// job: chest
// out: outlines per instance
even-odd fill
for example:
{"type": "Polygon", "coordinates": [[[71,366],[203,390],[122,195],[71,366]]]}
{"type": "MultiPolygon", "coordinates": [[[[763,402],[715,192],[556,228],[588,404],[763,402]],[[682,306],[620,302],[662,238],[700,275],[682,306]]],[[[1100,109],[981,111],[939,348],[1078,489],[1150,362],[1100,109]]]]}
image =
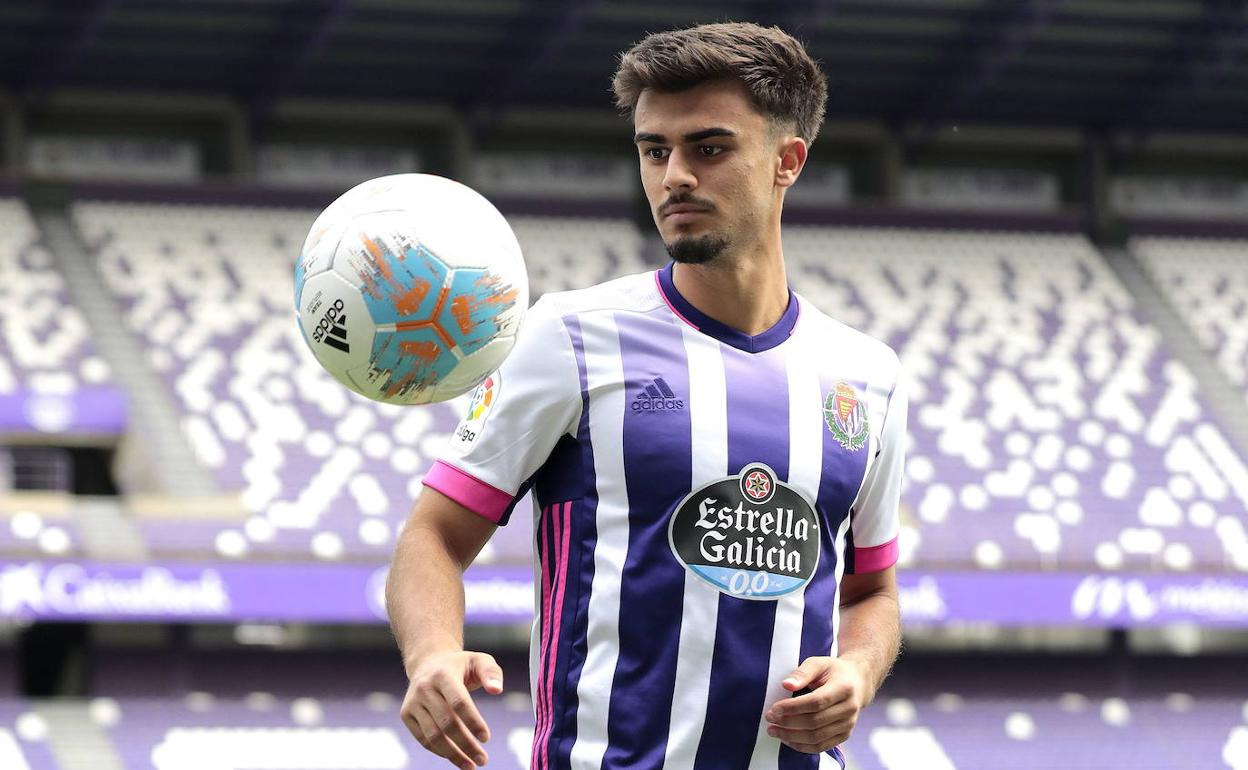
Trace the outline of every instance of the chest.
{"type": "Polygon", "coordinates": [[[871,401],[881,398],[871,383],[854,374],[852,363],[821,355],[806,341],[796,339],[758,353],[739,350],[689,328],[660,320],[621,318],[610,328],[586,329],[588,406],[594,453],[609,462],[616,452],[631,497],[651,499],[665,510],[696,489],[740,473],[745,467],[760,464],[811,502],[830,520],[847,514],[867,472],[878,441],[878,417],[871,401]]]}

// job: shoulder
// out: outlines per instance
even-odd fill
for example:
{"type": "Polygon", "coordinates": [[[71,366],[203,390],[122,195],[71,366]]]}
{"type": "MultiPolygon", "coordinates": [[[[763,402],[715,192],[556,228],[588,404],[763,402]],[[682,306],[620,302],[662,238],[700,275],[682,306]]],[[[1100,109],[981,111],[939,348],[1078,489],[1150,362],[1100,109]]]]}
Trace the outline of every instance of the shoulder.
{"type": "Polygon", "coordinates": [[[647,312],[663,305],[663,299],[658,292],[653,271],[647,271],[618,278],[582,289],[544,294],[529,311],[558,318],[603,311],[618,311],[647,312]]]}
{"type": "Polygon", "coordinates": [[[856,379],[873,382],[884,381],[895,383],[901,375],[901,364],[897,352],[886,343],[827,315],[799,294],[800,310],[799,324],[803,327],[801,331],[831,353],[840,361],[854,361],[856,379]]]}

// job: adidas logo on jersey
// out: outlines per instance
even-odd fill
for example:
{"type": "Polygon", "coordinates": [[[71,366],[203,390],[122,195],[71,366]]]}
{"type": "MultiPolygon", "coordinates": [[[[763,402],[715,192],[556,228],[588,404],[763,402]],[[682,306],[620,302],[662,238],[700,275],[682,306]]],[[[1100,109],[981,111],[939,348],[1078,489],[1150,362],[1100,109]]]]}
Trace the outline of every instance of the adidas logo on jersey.
{"type": "Polygon", "coordinates": [[[638,394],[631,404],[631,408],[634,413],[682,410],[684,409],[684,401],[678,398],[667,383],[661,377],[657,377],[638,394]]]}
{"type": "Polygon", "coordinates": [[[339,299],[328,307],[313,332],[313,337],[316,342],[323,342],[345,353],[349,353],[349,345],[347,341],[347,318],[343,301],[339,299]]]}

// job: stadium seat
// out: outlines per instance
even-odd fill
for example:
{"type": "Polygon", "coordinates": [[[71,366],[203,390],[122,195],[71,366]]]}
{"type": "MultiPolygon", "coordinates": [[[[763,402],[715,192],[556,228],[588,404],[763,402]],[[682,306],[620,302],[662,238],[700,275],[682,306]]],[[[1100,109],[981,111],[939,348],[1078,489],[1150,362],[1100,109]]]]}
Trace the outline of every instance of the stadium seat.
{"type": "Polygon", "coordinates": [[[922,767],[937,770],[1008,767],[1012,770],[1047,770],[1054,767],[1084,770],[1127,767],[1179,769],[1217,767],[1248,768],[1248,729],[1243,722],[1245,702],[1230,698],[1197,699],[1181,691],[1160,699],[1091,698],[1075,691],[1051,698],[1006,696],[998,698],[969,698],[948,692],[922,698],[881,698],[863,712],[850,743],[856,766],[864,770],[897,770],[922,767]]]}
{"type": "Polygon", "coordinates": [[[14,697],[0,696],[0,766],[8,770],[64,770],[47,746],[48,726],[45,720],[34,711],[34,705],[31,701],[14,697]]]}
{"type": "Polygon", "coordinates": [[[829,314],[895,346],[909,375],[911,404],[901,551],[903,565],[1030,568],[1173,569],[1248,567],[1235,524],[1248,508],[1243,466],[1202,404],[1199,388],[1189,371],[1166,351],[1159,334],[1134,311],[1132,298],[1084,236],[789,226],[784,234],[791,283],[829,314]]]}
{"type": "Polygon", "coordinates": [[[42,243],[34,222],[23,203],[13,198],[0,198],[0,394],[28,391],[69,395],[83,385],[99,385],[111,382],[110,368],[97,354],[86,322],[81,313],[71,302],[62,277],[55,269],[50,256],[42,243]]]}
{"type": "Polygon", "coordinates": [[[1136,237],[1129,242],[1129,249],[1137,258],[1206,351],[1214,357],[1223,372],[1233,384],[1240,386],[1248,404],[1248,240],[1163,237],[1136,237]]]}

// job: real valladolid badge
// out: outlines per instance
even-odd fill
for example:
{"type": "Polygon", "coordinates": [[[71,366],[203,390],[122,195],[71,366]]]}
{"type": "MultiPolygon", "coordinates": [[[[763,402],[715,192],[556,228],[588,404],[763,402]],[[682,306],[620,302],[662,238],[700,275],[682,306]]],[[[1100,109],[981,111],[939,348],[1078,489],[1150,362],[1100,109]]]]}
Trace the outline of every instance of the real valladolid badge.
{"type": "Polygon", "coordinates": [[[848,451],[857,451],[865,445],[869,434],[867,415],[865,404],[859,399],[853,386],[844,381],[838,381],[833,391],[828,394],[825,400],[823,409],[826,424],[838,442],[848,451]]]}

